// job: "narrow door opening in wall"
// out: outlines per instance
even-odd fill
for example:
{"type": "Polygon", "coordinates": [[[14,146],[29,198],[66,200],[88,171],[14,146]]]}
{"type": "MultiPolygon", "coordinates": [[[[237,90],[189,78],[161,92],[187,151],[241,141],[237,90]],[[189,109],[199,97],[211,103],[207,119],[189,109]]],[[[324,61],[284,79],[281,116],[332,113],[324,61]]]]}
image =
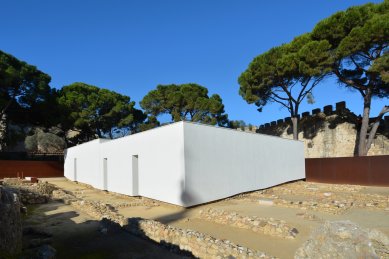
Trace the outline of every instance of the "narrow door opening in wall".
{"type": "Polygon", "coordinates": [[[77,181],[77,158],[74,158],[74,181],[77,181]]]}
{"type": "Polygon", "coordinates": [[[138,155],[133,155],[132,158],[132,186],[133,196],[138,196],[139,194],[139,180],[138,163],[138,155]]]}
{"type": "Polygon", "coordinates": [[[108,171],[107,164],[107,158],[104,158],[103,161],[103,190],[107,190],[108,188],[107,184],[108,186],[107,180],[108,182],[108,178],[107,173],[108,175],[107,169],[108,171]]]}

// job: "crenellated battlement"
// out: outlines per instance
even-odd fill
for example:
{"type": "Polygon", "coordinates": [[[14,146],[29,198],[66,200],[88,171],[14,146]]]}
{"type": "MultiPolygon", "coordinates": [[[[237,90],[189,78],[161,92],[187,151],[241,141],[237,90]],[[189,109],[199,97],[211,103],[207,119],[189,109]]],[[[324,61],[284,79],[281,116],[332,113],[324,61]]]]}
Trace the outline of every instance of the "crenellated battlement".
{"type": "MultiPolygon", "coordinates": [[[[335,110],[333,105],[327,105],[322,108],[314,108],[311,112],[307,111],[300,114],[297,117],[300,121],[304,119],[304,120],[315,119],[319,116],[320,118],[325,119],[325,117],[333,115],[343,115],[347,114],[351,120],[350,122],[354,121],[356,125],[361,118],[353,113],[347,108],[346,103],[347,102],[343,101],[335,104],[335,110]]],[[[287,125],[291,124],[291,117],[285,117],[284,119],[280,119],[263,124],[258,126],[257,132],[261,132],[267,129],[274,128],[275,126],[279,126],[283,127],[287,125]]],[[[383,120],[384,120],[383,126],[389,131],[389,116],[385,116],[383,120]]],[[[376,118],[371,118],[372,121],[376,118]]]]}
{"type": "MultiPolygon", "coordinates": [[[[355,148],[357,139],[356,137],[363,118],[359,116],[347,109],[346,102],[342,101],[335,104],[335,108],[333,105],[327,105],[322,108],[316,108],[309,112],[304,112],[299,115],[298,130],[299,140],[303,141],[305,146],[305,157],[328,157],[351,156],[355,155],[355,148]]],[[[291,117],[286,118],[273,121],[259,126],[256,130],[257,133],[272,135],[288,138],[293,138],[291,117]]],[[[368,155],[382,155],[389,154],[389,116],[385,116],[381,123],[376,135],[371,149],[368,155]]],[[[375,120],[375,118],[371,118],[371,122],[375,120]]]]}

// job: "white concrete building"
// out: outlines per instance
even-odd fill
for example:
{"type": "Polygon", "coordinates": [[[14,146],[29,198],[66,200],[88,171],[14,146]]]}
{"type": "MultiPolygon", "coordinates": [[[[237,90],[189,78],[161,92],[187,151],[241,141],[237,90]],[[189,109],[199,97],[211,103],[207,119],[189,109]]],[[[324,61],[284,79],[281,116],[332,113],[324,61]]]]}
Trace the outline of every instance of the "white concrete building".
{"type": "Polygon", "coordinates": [[[290,181],[305,178],[304,146],[302,142],[271,136],[245,132],[188,122],[179,122],[114,140],[98,139],[67,149],[65,157],[65,177],[71,180],[89,184],[96,188],[133,196],[142,196],[186,207],[221,199],[244,192],[266,188],[290,181]]]}

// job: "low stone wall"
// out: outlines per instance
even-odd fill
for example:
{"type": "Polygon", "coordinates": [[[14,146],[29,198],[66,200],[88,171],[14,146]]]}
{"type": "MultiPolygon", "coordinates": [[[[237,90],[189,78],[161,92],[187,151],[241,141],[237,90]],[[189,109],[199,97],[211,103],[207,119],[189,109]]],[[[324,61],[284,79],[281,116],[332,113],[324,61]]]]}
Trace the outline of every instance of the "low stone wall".
{"type": "Polygon", "coordinates": [[[137,218],[132,218],[128,220],[128,224],[124,227],[127,231],[135,235],[143,237],[164,245],[170,248],[176,247],[184,251],[187,251],[200,258],[274,258],[264,253],[246,248],[235,244],[227,240],[220,240],[193,230],[186,229],[182,229],[160,223],[156,221],[137,218]]]}
{"type": "Polygon", "coordinates": [[[372,210],[378,210],[389,211],[389,200],[387,195],[362,193],[362,191],[365,187],[352,185],[322,184],[315,185],[315,183],[300,181],[293,183],[274,187],[270,189],[256,191],[240,195],[233,198],[234,200],[238,199],[249,200],[253,202],[258,202],[265,199],[271,201],[274,206],[277,206],[291,208],[297,208],[306,211],[319,211],[336,215],[345,213],[352,208],[358,208],[372,210]],[[299,196],[299,200],[293,199],[289,199],[290,195],[295,195],[299,196]]]}
{"type": "Polygon", "coordinates": [[[51,193],[56,189],[54,186],[46,182],[30,183],[32,182],[17,178],[10,178],[8,179],[4,179],[3,184],[8,187],[13,189],[18,195],[20,197],[20,201],[25,205],[30,204],[38,204],[47,203],[50,198],[51,193]]]}
{"type": "Polygon", "coordinates": [[[285,221],[271,218],[263,218],[255,216],[242,216],[235,212],[229,212],[221,210],[209,209],[199,211],[199,218],[214,222],[216,223],[244,229],[248,229],[254,232],[260,233],[268,235],[290,239],[294,239],[298,233],[297,229],[293,227],[288,225],[285,221]]]}
{"type": "Polygon", "coordinates": [[[225,258],[231,256],[235,258],[275,258],[262,252],[249,249],[235,244],[227,240],[220,240],[193,230],[182,229],[168,225],[152,220],[137,218],[126,219],[121,215],[117,213],[114,206],[97,201],[90,201],[79,198],[72,194],[63,190],[59,189],[52,192],[52,197],[71,205],[84,212],[100,220],[107,219],[114,224],[118,224],[130,233],[148,240],[151,240],[164,246],[175,252],[179,251],[193,255],[202,258],[225,258]]]}
{"type": "Polygon", "coordinates": [[[85,199],[78,197],[72,193],[65,191],[61,189],[57,189],[52,192],[52,198],[61,201],[74,207],[78,209],[99,220],[107,219],[120,225],[121,226],[125,225],[127,222],[124,217],[117,213],[117,208],[123,206],[122,204],[117,204],[120,206],[115,206],[110,204],[106,204],[102,202],[98,201],[85,200],[85,199]]]}
{"type": "Polygon", "coordinates": [[[17,254],[21,252],[22,244],[22,230],[20,210],[20,202],[17,194],[6,188],[0,185],[0,258],[11,258],[17,254]]]}

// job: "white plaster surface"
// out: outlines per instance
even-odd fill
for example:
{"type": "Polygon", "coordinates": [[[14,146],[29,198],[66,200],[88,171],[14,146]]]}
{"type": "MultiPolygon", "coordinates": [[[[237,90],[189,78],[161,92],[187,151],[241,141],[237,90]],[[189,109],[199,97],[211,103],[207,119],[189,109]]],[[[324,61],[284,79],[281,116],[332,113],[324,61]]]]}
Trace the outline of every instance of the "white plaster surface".
{"type": "Polygon", "coordinates": [[[89,184],[96,188],[103,189],[103,182],[101,165],[100,160],[100,151],[103,143],[107,142],[108,140],[101,139],[98,139],[82,144],[72,148],[67,149],[65,154],[64,171],[64,176],[71,180],[89,184]],[[77,169],[77,176],[75,179],[74,170],[74,159],[76,159],[77,169]]]}
{"type": "Polygon", "coordinates": [[[305,178],[304,153],[302,142],[264,135],[242,132],[187,122],[179,122],[114,140],[96,140],[67,149],[65,160],[65,178],[89,184],[96,188],[103,189],[105,185],[109,191],[130,195],[139,195],[170,203],[187,207],[223,198],[243,192],[265,188],[289,181],[305,178]],[[133,160],[133,156],[138,156],[138,184],[133,182],[133,160]],[[106,159],[107,182],[104,186],[104,159],[106,159]],[[74,179],[74,158],[77,158],[77,179],[74,179]],[[133,188],[134,184],[138,185],[138,194],[133,188]]]}
{"type": "Polygon", "coordinates": [[[147,131],[107,142],[102,145],[101,154],[101,158],[107,158],[108,166],[108,191],[116,192],[129,195],[133,195],[132,170],[132,155],[138,155],[138,163],[139,195],[171,203],[180,205],[181,183],[184,179],[184,152],[183,125],[181,122],[170,125],[147,131]]]}
{"type": "Polygon", "coordinates": [[[302,142],[253,133],[241,132],[234,130],[190,123],[184,123],[185,147],[185,193],[187,197],[187,205],[194,205],[231,196],[240,193],[269,187],[293,180],[305,178],[304,146],[302,142]]]}

